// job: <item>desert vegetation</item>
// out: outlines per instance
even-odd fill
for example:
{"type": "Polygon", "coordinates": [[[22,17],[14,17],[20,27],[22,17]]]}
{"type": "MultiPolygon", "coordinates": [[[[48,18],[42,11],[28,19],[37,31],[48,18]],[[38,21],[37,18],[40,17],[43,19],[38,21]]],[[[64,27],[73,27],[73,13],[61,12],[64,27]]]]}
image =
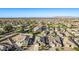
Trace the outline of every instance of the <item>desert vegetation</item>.
{"type": "Polygon", "coordinates": [[[0,18],[0,50],[3,51],[25,51],[23,50],[28,51],[39,51],[37,50],[42,51],[42,50],[49,51],[79,51],[79,18],[71,17],[53,17],[51,18],[0,18]]]}

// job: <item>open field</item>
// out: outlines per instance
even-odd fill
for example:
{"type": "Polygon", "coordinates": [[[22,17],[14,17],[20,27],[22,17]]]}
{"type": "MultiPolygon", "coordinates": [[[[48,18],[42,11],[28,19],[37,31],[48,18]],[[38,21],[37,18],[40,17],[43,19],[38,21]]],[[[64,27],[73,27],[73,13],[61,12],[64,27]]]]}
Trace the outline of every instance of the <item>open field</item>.
{"type": "Polygon", "coordinates": [[[73,17],[54,17],[52,18],[0,18],[0,50],[3,51],[79,51],[79,18],[73,17]]]}

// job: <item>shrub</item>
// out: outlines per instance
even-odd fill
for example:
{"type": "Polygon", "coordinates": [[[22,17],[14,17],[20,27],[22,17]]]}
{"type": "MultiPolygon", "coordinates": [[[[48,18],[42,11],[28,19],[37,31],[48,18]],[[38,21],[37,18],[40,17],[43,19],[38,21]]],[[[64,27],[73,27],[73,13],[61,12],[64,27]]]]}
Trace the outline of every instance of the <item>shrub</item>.
{"type": "Polygon", "coordinates": [[[59,51],[58,47],[57,49],[56,47],[56,51],[59,51]]]}
{"type": "Polygon", "coordinates": [[[74,47],[74,50],[79,51],[79,48],[78,47],[74,47]]]}

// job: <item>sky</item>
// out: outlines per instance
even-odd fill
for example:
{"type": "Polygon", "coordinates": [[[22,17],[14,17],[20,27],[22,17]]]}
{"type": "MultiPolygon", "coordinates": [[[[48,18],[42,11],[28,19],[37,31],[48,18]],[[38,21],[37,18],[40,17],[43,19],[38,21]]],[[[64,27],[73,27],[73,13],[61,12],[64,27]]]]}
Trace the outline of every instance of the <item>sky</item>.
{"type": "Polygon", "coordinates": [[[79,8],[0,8],[0,17],[47,17],[60,16],[70,16],[79,17],[79,8]]]}

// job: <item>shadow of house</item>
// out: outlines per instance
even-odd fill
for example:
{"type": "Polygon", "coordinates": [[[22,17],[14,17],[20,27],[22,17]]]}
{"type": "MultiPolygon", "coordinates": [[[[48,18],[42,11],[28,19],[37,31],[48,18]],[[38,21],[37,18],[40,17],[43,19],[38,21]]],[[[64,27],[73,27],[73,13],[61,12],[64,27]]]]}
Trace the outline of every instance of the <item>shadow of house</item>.
{"type": "Polygon", "coordinates": [[[49,41],[47,36],[43,36],[45,37],[41,37],[40,41],[44,43],[45,45],[49,45],[49,41]]]}
{"type": "Polygon", "coordinates": [[[35,35],[33,34],[32,38],[29,38],[28,41],[28,45],[33,45],[33,44],[35,40],[35,35]]]}
{"type": "Polygon", "coordinates": [[[70,41],[76,45],[78,48],[79,46],[79,44],[72,38],[68,40],[70,41]]]}

